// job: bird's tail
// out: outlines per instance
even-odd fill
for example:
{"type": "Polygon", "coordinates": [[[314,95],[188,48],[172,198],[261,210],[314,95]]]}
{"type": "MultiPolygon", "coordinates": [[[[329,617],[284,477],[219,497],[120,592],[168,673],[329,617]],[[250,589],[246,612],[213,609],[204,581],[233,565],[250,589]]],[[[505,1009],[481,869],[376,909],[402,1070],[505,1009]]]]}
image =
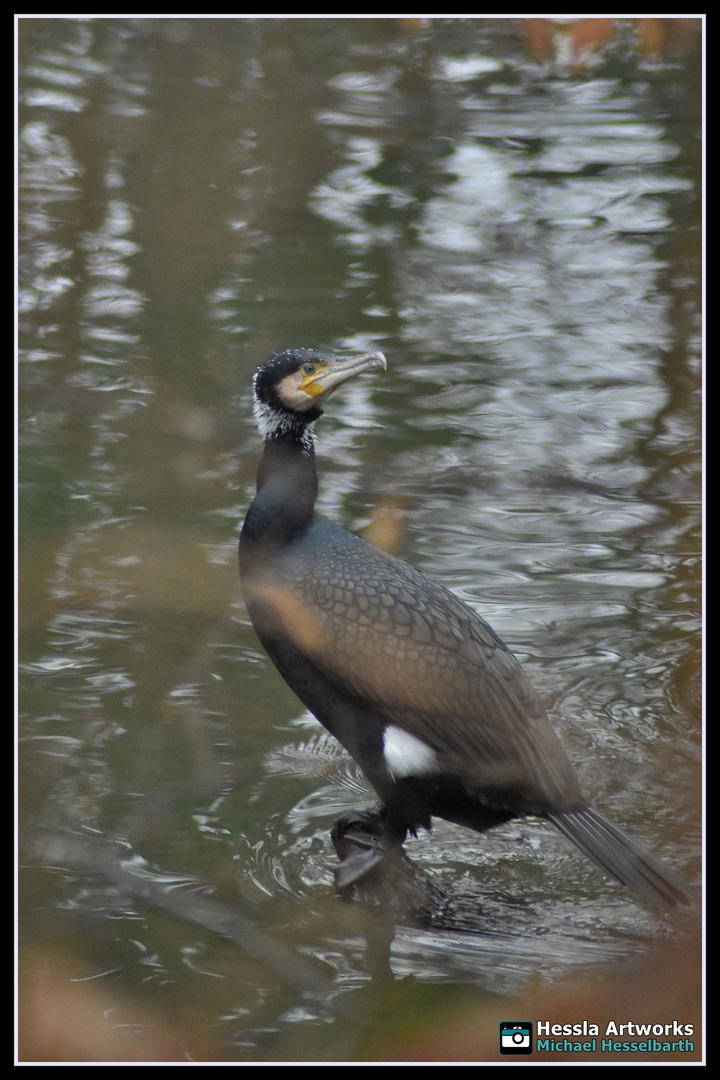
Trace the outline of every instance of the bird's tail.
{"type": "Polygon", "coordinates": [[[689,903],[689,894],[680,879],[648,850],[630,838],[595,809],[589,806],[581,810],[556,814],[548,814],[548,819],[591,859],[608,873],[624,884],[634,889],[648,901],[673,906],[689,903]]]}

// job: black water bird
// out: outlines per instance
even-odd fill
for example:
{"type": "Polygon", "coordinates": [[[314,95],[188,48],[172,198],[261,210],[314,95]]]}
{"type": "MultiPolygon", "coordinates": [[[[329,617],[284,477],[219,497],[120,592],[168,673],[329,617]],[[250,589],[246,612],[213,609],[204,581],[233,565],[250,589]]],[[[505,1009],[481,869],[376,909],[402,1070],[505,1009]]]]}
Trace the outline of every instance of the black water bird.
{"type": "Polygon", "coordinates": [[[350,816],[335,828],[355,830],[367,821],[366,840],[337,870],[337,883],[344,888],[363,879],[411,834],[438,816],[480,832],[514,818],[531,815],[548,819],[604,870],[648,900],[673,905],[687,901],[687,892],[674,873],[591,806],[582,794],[572,766],[518,660],[479,615],[447,589],[404,562],[376,548],[314,513],[318,486],[312,431],[331,392],[356,374],[387,366],[382,352],[340,356],[322,350],[296,349],[274,355],[255,373],[255,417],[265,442],[255,495],[239,538],[240,571],[248,612],[262,644],[283,677],[304,704],[356,760],[381,799],[377,814],[350,816]]]}

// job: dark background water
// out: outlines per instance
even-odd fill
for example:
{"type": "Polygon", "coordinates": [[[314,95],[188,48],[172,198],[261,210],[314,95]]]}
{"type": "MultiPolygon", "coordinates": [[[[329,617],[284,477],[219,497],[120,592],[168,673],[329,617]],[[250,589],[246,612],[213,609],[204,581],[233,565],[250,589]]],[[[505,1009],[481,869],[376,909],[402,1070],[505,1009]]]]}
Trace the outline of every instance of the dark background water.
{"type": "Polygon", "coordinates": [[[480,610],[523,660],[594,802],[698,884],[701,729],[700,502],[701,21],[599,21],[594,49],[582,53],[576,26],[517,19],[19,19],[19,764],[21,1020],[27,1056],[249,1060],[478,1059],[485,1044],[443,1043],[449,1014],[493,1046],[497,1021],[582,975],[583,994],[641,969],[632,1002],[662,1024],[696,1005],[700,973],[691,925],[646,910],[540,821],[512,825],[482,838],[444,823],[408,847],[420,865],[446,884],[475,925],[427,929],[341,902],[333,893],[330,825],[340,810],[372,801],[361,777],[282,683],[257,643],[240,600],[235,550],[260,451],[248,400],[251,373],[270,351],[298,344],[384,349],[390,368],[342,389],[318,429],[322,511],[351,530],[363,530],[381,511],[400,532],[400,552],[480,610]],[[684,1004],[654,1002],[648,986],[680,986],[684,1004]],[[104,1035],[87,1048],[62,1039],[97,1024],[104,1035]],[[45,1049],[41,1018],[60,1014],[45,1049]],[[305,993],[315,974],[327,980],[315,996],[305,993]]]}

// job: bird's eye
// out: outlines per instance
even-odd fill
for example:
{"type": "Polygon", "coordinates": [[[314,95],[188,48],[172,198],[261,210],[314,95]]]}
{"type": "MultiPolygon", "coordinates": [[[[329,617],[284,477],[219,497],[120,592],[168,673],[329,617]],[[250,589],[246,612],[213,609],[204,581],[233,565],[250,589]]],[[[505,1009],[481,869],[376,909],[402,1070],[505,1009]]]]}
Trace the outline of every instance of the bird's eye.
{"type": "Polygon", "coordinates": [[[309,376],[315,373],[315,364],[311,363],[306,363],[302,365],[302,373],[309,376]]]}

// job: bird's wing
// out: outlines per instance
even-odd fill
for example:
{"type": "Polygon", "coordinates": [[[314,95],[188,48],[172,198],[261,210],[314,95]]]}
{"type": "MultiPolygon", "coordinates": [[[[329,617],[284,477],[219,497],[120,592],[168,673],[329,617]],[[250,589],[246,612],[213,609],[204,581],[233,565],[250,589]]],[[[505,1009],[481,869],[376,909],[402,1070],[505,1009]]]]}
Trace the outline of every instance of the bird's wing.
{"type": "Polygon", "coordinates": [[[462,771],[480,787],[520,783],[538,792],[542,805],[582,801],[572,767],[549,723],[544,708],[519,663],[486,622],[451,592],[405,563],[324,522],[314,546],[304,539],[301,559],[295,552],[284,567],[282,558],[273,561],[272,575],[261,588],[266,589],[265,604],[282,624],[282,633],[342,692],[428,744],[442,757],[443,769],[462,771]],[[332,543],[323,543],[326,528],[333,529],[332,543]]]}

